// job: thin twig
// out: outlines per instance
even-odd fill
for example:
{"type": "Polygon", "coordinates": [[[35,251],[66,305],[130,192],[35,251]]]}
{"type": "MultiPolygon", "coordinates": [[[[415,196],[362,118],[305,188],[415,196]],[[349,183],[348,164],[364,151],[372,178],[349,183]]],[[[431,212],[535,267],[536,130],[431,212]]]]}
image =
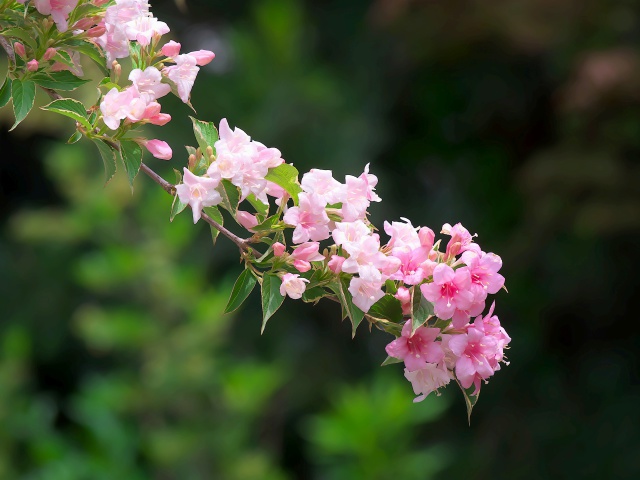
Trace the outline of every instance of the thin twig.
{"type": "Polygon", "coordinates": [[[176,192],[175,186],[165,180],[149,167],[146,164],[142,163],[140,169],[159,185],[170,195],[175,196],[176,192]]]}
{"type": "Polygon", "coordinates": [[[2,36],[0,36],[0,44],[6,52],[9,58],[14,65],[16,62],[15,53],[12,45],[2,36]]]}

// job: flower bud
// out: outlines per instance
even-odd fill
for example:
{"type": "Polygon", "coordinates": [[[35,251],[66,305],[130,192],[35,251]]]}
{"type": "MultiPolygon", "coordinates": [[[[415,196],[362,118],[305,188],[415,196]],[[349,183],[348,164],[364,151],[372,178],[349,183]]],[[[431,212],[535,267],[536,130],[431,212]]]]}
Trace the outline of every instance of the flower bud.
{"type": "Polygon", "coordinates": [[[23,58],[24,59],[26,59],[26,53],[24,45],[20,42],[15,42],[13,47],[16,54],[23,58]]]}
{"type": "Polygon", "coordinates": [[[178,55],[179,55],[181,44],[174,41],[170,41],[164,45],[161,50],[161,53],[167,57],[174,57],[178,55]]]}
{"type": "Polygon", "coordinates": [[[293,265],[296,269],[302,273],[309,271],[311,269],[311,265],[309,262],[302,260],[295,260],[293,264],[293,265]]]}
{"type": "Polygon", "coordinates": [[[159,159],[168,160],[172,159],[172,151],[169,145],[165,142],[157,139],[152,139],[154,140],[149,140],[144,143],[145,148],[155,157],[159,159]]]}
{"type": "Polygon", "coordinates": [[[101,6],[109,2],[111,0],[93,0],[93,4],[96,6],[101,6]]]}
{"type": "Polygon", "coordinates": [[[169,114],[165,113],[160,113],[147,119],[149,123],[154,124],[152,125],[162,126],[166,124],[171,120],[171,116],[169,114]]]}
{"type": "Polygon", "coordinates": [[[331,259],[328,263],[328,267],[333,273],[338,274],[341,272],[342,265],[346,259],[346,258],[343,257],[338,255],[332,255],[331,259]]]}
{"type": "Polygon", "coordinates": [[[429,250],[433,247],[435,235],[433,231],[427,227],[423,227],[418,231],[418,235],[420,242],[421,246],[429,249],[429,250]]]}
{"type": "Polygon", "coordinates": [[[105,26],[99,25],[94,27],[93,27],[86,32],[86,36],[94,38],[95,37],[100,37],[105,34],[106,30],[105,26]]]}
{"type": "Polygon", "coordinates": [[[76,30],[86,30],[90,28],[95,24],[94,20],[90,17],[86,17],[81,19],[74,24],[73,29],[76,30]]]}
{"type": "Polygon", "coordinates": [[[236,218],[239,224],[248,230],[250,230],[258,224],[257,218],[250,213],[245,211],[237,210],[236,218]]]}
{"type": "Polygon", "coordinates": [[[208,64],[215,58],[215,54],[213,52],[206,50],[197,50],[199,51],[190,52],[189,55],[195,58],[197,66],[203,66],[208,64]]]}
{"type": "Polygon", "coordinates": [[[273,247],[273,252],[275,257],[281,257],[284,253],[286,248],[283,244],[279,242],[275,242],[272,247],[273,247]]]}
{"type": "Polygon", "coordinates": [[[55,55],[57,51],[55,48],[54,48],[51,47],[46,50],[44,56],[43,54],[42,60],[47,61],[51,60],[55,55]]]}
{"type": "Polygon", "coordinates": [[[38,70],[39,66],[38,61],[35,59],[32,60],[28,62],[27,63],[27,70],[34,72],[38,70]]]}

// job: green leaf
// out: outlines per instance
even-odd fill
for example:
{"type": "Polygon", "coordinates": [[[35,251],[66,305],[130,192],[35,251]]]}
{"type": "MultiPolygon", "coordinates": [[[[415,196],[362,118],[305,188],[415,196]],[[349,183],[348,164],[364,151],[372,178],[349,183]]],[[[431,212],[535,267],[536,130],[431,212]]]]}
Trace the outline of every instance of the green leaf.
{"type": "Polygon", "coordinates": [[[216,190],[219,192],[222,198],[220,205],[228,211],[235,217],[236,215],[240,197],[240,193],[238,188],[229,181],[223,178],[216,190]]]}
{"type": "Polygon", "coordinates": [[[268,320],[278,309],[282,305],[284,298],[280,293],[281,279],[277,276],[266,272],[263,276],[263,280],[261,288],[263,319],[261,330],[261,334],[263,333],[268,320]]]}
{"type": "Polygon", "coordinates": [[[74,50],[88,57],[98,65],[104,76],[109,76],[110,72],[106,64],[106,58],[100,49],[94,44],[92,42],[75,39],[69,40],[64,43],[72,46],[74,50]]]}
{"type": "Polygon", "coordinates": [[[254,194],[249,194],[246,199],[254,208],[258,214],[264,215],[268,215],[269,209],[269,205],[264,203],[256,198],[254,194]]]}
{"type": "Polygon", "coordinates": [[[89,80],[79,78],[65,69],[64,71],[46,73],[40,72],[36,73],[31,77],[35,83],[42,87],[57,90],[72,91],[88,82],[89,80]]]}
{"type": "Polygon", "coordinates": [[[386,293],[391,294],[396,294],[398,289],[396,283],[392,280],[386,280],[385,283],[385,289],[386,293]]]}
{"type": "Polygon", "coordinates": [[[75,69],[76,65],[69,53],[63,50],[58,49],[52,60],[63,64],[67,66],[71,69],[75,69]]]}
{"type": "Polygon", "coordinates": [[[350,318],[352,325],[352,336],[355,337],[356,330],[364,317],[364,312],[357,307],[353,302],[351,294],[348,290],[350,279],[342,275],[339,282],[333,282],[327,285],[337,296],[343,310],[343,318],[346,317],[350,318]]]}
{"type": "Polygon", "coordinates": [[[104,141],[97,139],[93,139],[100,153],[103,160],[105,172],[105,186],[111,179],[115,174],[117,169],[116,164],[116,151],[104,141]]]}
{"type": "Polygon", "coordinates": [[[321,287],[313,287],[311,288],[307,288],[302,295],[302,300],[307,303],[315,303],[327,295],[327,291],[321,287]]]}
{"type": "Polygon", "coordinates": [[[385,360],[381,365],[381,366],[385,366],[393,364],[395,364],[403,362],[403,360],[401,359],[389,356],[385,359],[385,360]]]}
{"type": "Polygon", "coordinates": [[[11,98],[11,92],[12,82],[11,78],[7,76],[4,81],[3,85],[0,89],[0,108],[1,108],[8,104],[8,103],[11,98]]]}
{"type": "Polygon", "coordinates": [[[91,131],[92,127],[88,119],[85,107],[82,103],[76,100],[68,98],[55,100],[46,106],[41,107],[41,109],[57,113],[73,119],[84,127],[87,131],[91,131]]]}
{"type": "Polygon", "coordinates": [[[245,269],[239,276],[234,285],[228,302],[223,313],[229,313],[234,311],[241,306],[252,291],[257,281],[251,270],[245,269]]]}
{"type": "Polygon", "coordinates": [[[74,144],[79,141],[82,137],[83,136],[82,133],[76,130],[72,136],[70,137],[66,143],[69,144],[74,144]]]}
{"type": "Polygon", "coordinates": [[[35,41],[35,37],[33,33],[21,28],[16,27],[12,28],[3,29],[1,33],[2,36],[16,38],[23,41],[25,43],[33,50],[37,50],[37,46],[35,41]]]}
{"type": "Polygon", "coordinates": [[[412,334],[428,320],[434,316],[434,305],[424,298],[418,285],[414,285],[411,289],[412,301],[412,334]]]}
{"type": "Polygon", "coordinates": [[[467,389],[463,388],[458,379],[456,377],[456,382],[457,382],[463,394],[467,410],[468,416],[468,422],[470,426],[470,422],[472,411],[479,398],[479,392],[476,396],[471,395],[475,389],[473,385],[467,389]]]}
{"type": "Polygon", "coordinates": [[[401,302],[391,294],[385,294],[382,298],[375,303],[370,309],[368,313],[373,317],[388,320],[395,323],[399,323],[402,322],[403,318],[401,302]]]}
{"type": "Polygon", "coordinates": [[[120,143],[120,157],[123,163],[131,187],[133,192],[133,184],[141,166],[143,153],[141,147],[134,140],[122,140],[120,143]]]}
{"type": "Polygon", "coordinates": [[[203,154],[206,155],[207,146],[211,146],[213,149],[215,143],[218,139],[218,132],[213,122],[208,122],[202,121],[190,116],[191,122],[192,120],[194,134],[198,144],[203,154]]]}
{"type": "MultiPolygon", "coordinates": [[[[205,213],[220,225],[222,226],[224,221],[222,214],[217,207],[213,206],[213,207],[203,207],[204,213],[205,213]]],[[[213,245],[215,245],[220,232],[220,231],[213,226],[209,224],[210,228],[212,237],[213,245]]]]}
{"type": "Polygon", "coordinates": [[[11,88],[13,103],[13,108],[15,116],[15,122],[9,131],[14,130],[17,126],[29,113],[33,106],[36,92],[35,93],[36,86],[34,82],[28,80],[22,81],[18,79],[12,80],[11,88]]]}
{"type": "Polygon", "coordinates": [[[292,165],[284,163],[273,169],[272,168],[264,178],[275,183],[287,191],[291,196],[295,204],[298,205],[298,194],[303,191],[298,182],[298,170],[292,165]]]}
{"type": "MultiPolygon", "coordinates": [[[[186,208],[188,204],[182,203],[180,200],[178,195],[176,194],[173,199],[170,215],[170,222],[173,222],[174,218],[186,208]]],[[[176,175],[176,180],[175,185],[179,185],[182,181],[182,175],[180,171],[174,169],[175,177],[176,175]]]]}
{"type": "Polygon", "coordinates": [[[284,229],[284,225],[280,223],[280,219],[279,215],[273,215],[257,225],[251,228],[251,231],[258,232],[280,230],[284,229]]]}

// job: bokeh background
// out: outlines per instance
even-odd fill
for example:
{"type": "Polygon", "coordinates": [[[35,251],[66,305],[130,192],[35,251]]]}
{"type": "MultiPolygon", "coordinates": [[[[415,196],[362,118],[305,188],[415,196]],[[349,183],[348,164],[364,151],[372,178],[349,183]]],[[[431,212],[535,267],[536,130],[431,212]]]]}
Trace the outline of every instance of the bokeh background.
{"type": "MultiPolygon", "coordinates": [[[[217,121],[224,116],[267,145],[276,146],[302,171],[317,167],[357,176],[370,161],[383,202],[371,208],[374,224],[404,216],[438,231],[443,222],[460,222],[478,235],[484,249],[502,255],[509,293],[498,294],[497,312],[513,339],[507,366],[484,387],[469,428],[462,396],[453,386],[417,405],[399,364],[380,368],[389,335],[361,328],[354,341],[332,302],[312,306],[287,300],[261,337],[259,300],[256,293],[236,315],[221,314],[240,267],[234,247],[222,238],[213,250],[206,225],[193,226],[187,213],[169,224],[170,197],[142,176],[132,196],[123,175],[102,188],[101,163],[89,142],[65,146],[73,126],[54,115],[36,112],[10,135],[11,111],[0,111],[0,478],[37,480],[150,479],[457,479],[640,478],[639,342],[637,313],[640,218],[640,7],[637,0],[322,0],[188,0],[182,4],[157,0],[151,6],[187,50],[213,49],[218,57],[201,72],[192,96],[199,118],[217,121]]],[[[187,107],[172,98],[162,102],[175,119],[168,126],[148,133],[170,141],[176,155],[171,162],[146,160],[167,178],[187,160],[181,145],[193,143],[187,107]]],[[[78,98],[93,102],[96,90],[86,86],[78,98]]]]}

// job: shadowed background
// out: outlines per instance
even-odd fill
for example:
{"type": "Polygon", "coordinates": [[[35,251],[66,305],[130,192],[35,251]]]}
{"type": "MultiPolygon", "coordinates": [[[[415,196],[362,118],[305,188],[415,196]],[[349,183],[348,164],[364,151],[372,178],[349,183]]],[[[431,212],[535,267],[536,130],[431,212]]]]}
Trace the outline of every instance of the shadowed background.
{"type": "MultiPolygon", "coordinates": [[[[507,365],[484,386],[469,428],[462,396],[454,385],[418,405],[399,365],[380,368],[390,336],[361,326],[354,341],[331,301],[312,306],[287,300],[260,337],[261,313],[257,294],[235,315],[221,315],[233,282],[242,269],[234,246],[222,238],[213,250],[206,224],[192,225],[188,213],[169,223],[170,197],[141,175],[133,197],[122,174],[102,189],[101,162],[89,141],[66,146],[72,123],[36,110],[10,135],[11,109],[2,109],[0,193],[0,478],[61,480],[100,479],[219,479],[636,478],[640,475],[638,352],[640,345],[632,301],[639,289],[640,177],[640,10],[636,1],[326,0],[188,1],[182,11],[171,1],[152,1],[154,14],[168,23],[184,51],[206,48],[216,52],[216,60],[202,69],[192,95],[198,118],[215,121],[225,117],[264,144],[277,147],[302,172],[314,167],[332,169],[336,178],[360,173],[367,162],[379,178],[378,191],[384,202],[370,207],[374,224],[405,217],[439,231],[443,222],[463,222],[484,249],[502,255],[509,293],[497,294],[497,314],[513,339],[507,365]]],[[[186,163],[185,144],[193,144],[188,107],[168,96],[162,107],[174,117],[168,127],[148,129],[149,136],[168,140],[175,152],[172,161],[145,160],[169,179],[186,163]]],[[[77,96],[88,103],[95,101],[95,89],[86,86],[77,96]]]]}

